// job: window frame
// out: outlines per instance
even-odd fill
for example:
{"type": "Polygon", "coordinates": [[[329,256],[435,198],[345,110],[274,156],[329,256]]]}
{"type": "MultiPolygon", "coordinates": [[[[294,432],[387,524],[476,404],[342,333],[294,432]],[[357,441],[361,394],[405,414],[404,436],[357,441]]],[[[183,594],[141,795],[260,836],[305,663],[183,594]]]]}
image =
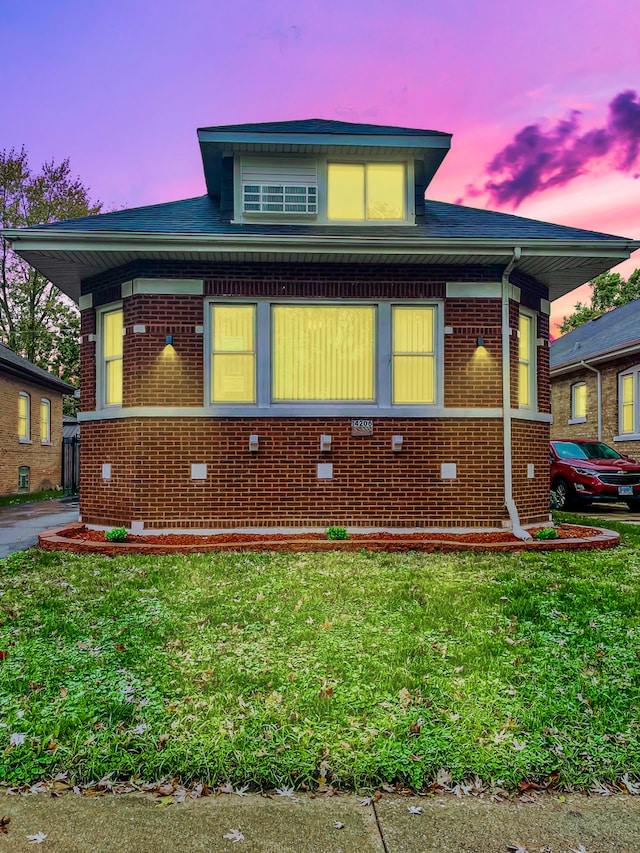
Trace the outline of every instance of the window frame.
{"type": "MultiPolygon", "coordinates": [[[[410,154],[386,155],[371,152],[364,155],[338,156],[334,154],[312,155],[303,158],[296,155],[265,155],[265,160],[280,156],[284,160],[291,157],[296,160],[305,159],[315,163],[317,178],[316,201],[317,213],[244,212],[244,194],[242,178],[242,155],[234,157],[234,215],[231,223],[297,224],[330,226],[371,227],[407,226],[415,224],[415,160],[410,154]],[[377,163],[400,164],[404,166],[405,182],[405,218],[385,220],[374,219],[350,220],[327,219],[328,176],[328,163],[360,164],[377,163]]],[[[255,159],[256,154],[247,154],[246,159],[255,159]]],[[[273,183],[277,184],[278,180],[274,179],[273,183]]]]}
{"type": "Polygon", "coordinates": [[[614,440],[640,440],[640,363],[632,367],[618,373],[618,425],[619,435],[614,438],[614,440]],[[623,432],[623,378],[632,376],[634,429],[630,432],[623,432]]]}
{"type": "Polygon", "coordinates": [[[571,413],[568,422],[569,425],[583,423],[587,422],[587,384],[585,380],[581,380],[572,384],[570,393],[571,413]],[[585,412],[583,416],[576,413],[576,390],[581,387],[584,387],[585,399],[585,412]]]}
{"type": "Polygon", "coordinates": [[[205,407],[213,414],[223,416],[241,416],[259,412],[272,417],[304,416],[311,417],[335,416],[368,417],[395,415],[414,417],[436,417],[443,407],[444,395],[444,345],[443,300],[429,299],[404,301],[377,299],[351,300],[293,298],[289,299],[232,297],[223,299],[212,297],[205,299],[204,359],[205,407]],[[361,401],[294,401],[272,402],[272,375],[274,354],[272,306],[278,305],[310,307],[315,304],[322,307],[370,306],[375,308],[374,331],[374,398],[371,402],[361,401]],[[217,304],[255,305],[255,329],[256,401],[252,403],[219,404],[211,400],[212,344],[212,306],[217,304]],[[395,304],[399,307],[434,307],[434,381],[435,401],[427,404],[392,404],[392,308],[395,304]]]}
{"type": "MultiPolygon", "coordinates": [[[[107,360],[104,356],[104,327],[106,315],[121,310],[123,314],[123,353],[120,359],[123,364],[123,385],[124,383],[124,341],[125,333],[123,300],[118,300],[96,309],[96,327],[97,331],[96,340],[96,409],[106,409],[111,411],[123,408],[123,399],[118,403],[106,403],[106,397],[107,381],[106,383],[107,360]]],[[[108,359],[111,361],[116,359],[108,359]]]]}
{"type": "Polygon", "coordinates": [[[28,444],[32,444],[31,437],[31,396],[28,392],[20,391],[18,397],[20,399],[26,399],[26,415],[25,419],[26,428],[24,436],[20,430],[20,424],[23,419],[20,414],[20,404],[18,407],[18,435],[19,443],[28,444]]]}
{"type": "Polygon", "coordinates": [[[538,411],[537,389],[538,385],[537,380],[537,331],[538,316],[535,311],[526,308],[520,307],[518,313],[518,332],[517,336],[518,350],[517,354],[518,376],[517,388],[518,402],[518,410],[525,412],[533,412],[538,411]],[[520,365],[523,361],[520,357],[520,317],[527,317],[530,321],[529,360],[528,362],[530,370],[529,375],[529,403],[525,405],[520,404],[520,365]]]}
{"type": "Polygon", "coordinates": [[[51,445],[51,401],[47,398],[41,398],[40,405],[40,437],[42,445],[51,445]],[[46,423],[46,436],[43,436],[43,427],[46,423]],[[43,411],[46,410],[46,419],[43,420],[43,411]]]}

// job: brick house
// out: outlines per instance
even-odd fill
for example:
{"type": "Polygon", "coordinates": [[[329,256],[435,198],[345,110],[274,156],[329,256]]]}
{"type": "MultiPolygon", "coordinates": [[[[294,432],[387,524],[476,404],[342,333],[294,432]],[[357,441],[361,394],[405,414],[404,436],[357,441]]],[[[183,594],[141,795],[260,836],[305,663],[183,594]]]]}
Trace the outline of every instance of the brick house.
{"type": "Polygon", "coordinates": [[[74,388],[23,358],[4,345],[0,345],[0,494],[5,495],[43,491],[60,486],[62,482],[62,398],[64,394],[73,394],[74,388]]]}
{"type": "Polygon", "coordinates": [[[522,525],[548,520],[548,441],[551,420],[548,369],[549,302],[628,257],[637,244],[628,239],[425,199],[425,192],[451,145],[449,133],[313,119],[204,128],[198,131],[207,192],[200,197],[6,233],[18,253],[78,302],[82,313],[81,398],[82,445],[81,518],[88,524],[150,531],[285,527],[512,527],[523,536],[522,525]]]}
{"type": "Polygon", "coordinates": [[[571,439],[598,439],[613,447],[619,452],[640,459],[640,300],[635,300],[581,326],[553,342],[550,347],[553,424],[551,437],[571,439]]]}

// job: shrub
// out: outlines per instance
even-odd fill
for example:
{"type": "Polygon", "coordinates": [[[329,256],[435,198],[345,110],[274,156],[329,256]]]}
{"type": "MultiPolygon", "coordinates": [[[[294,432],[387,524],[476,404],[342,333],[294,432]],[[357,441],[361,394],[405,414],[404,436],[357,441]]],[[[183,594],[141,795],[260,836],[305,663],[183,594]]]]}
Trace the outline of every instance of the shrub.
{"type": "Polygon", "coordinates": [[[326,531],[327,538],[331,540],[345,540],[348,538],[348,534],[347,529],[343,527],[329,526],[326,531]]]}
{"type": "Polygon", "coordinates": [[[559,534],[555,528],[551,527],[547,527],[539,530],[533,534],[534,538],[540,540],[550,540],[557,539],[559,534]]]}
{"type": "Polygon", "coordinates": [[[108,541],[117,542],[126,540],[127,536],[127,532],[125,527],[117,527],[105,532],[105,537],[108,541]]]}

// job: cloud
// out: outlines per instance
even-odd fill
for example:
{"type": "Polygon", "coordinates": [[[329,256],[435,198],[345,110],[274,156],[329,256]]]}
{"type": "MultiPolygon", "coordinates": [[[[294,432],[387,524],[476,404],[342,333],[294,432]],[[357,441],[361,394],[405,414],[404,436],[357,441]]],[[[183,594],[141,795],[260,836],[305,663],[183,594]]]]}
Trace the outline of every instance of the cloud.
{"type": "Polygon", "coordinates": [[[552,188],[564,186],[603,163],[622,173],[630,173],[638,161],[640,153],[640,98],[635,91],[627,90],[616,95],[609,104],[607,120],[603,126],[583,132],[581,126],[581,112],[573,109],[567,118],[561,119],[552,127],[546,128],[537,123],[526,126],[516,133],[512,141],[496,154],[486,167],[486,180],[480,186],[468,185],[465,190],[465,199],[487,194],[495,205],[516,208],[527,198],[552,188]]]}

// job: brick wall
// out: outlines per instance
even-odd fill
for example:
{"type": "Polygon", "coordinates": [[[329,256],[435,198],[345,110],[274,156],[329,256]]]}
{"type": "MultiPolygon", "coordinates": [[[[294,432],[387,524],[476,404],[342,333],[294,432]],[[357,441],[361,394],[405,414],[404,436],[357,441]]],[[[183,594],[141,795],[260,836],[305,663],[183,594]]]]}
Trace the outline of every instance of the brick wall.
{"type": "Polygon", "coordinates": [[[18,469],[22,466],[30,467],[30,491],[34,493],[61,485],[62,426],[62,395],[31,382],[0,372],[0,495],[18,493],[18,469]],[[18,438],[18,398],[21,391],[30,394],[30,410],[31,444],[21,443],[18,438]],[[44,398],[51,402],[51,445],[42,445],[40,437],[40,401],[44,398]]]}
{"type": "MultiPolygon", "coordinates": [[[[564,375],[553,378],[551,382],[552,408],[554,419],[552,434],[553,439],[598,439],[597,406],[597,375],[591,371],[581,368],[564,375]],[[569,425],[567,421],[571,418],[571,385],[585,380],[587,388],[587,419],[585,423],[569,425]]],[[[618,374],[640,363],[640,352],[597,365],[602,375],[602,440],[618,451],[640,460],[640,442],[636,440],[628,441],[614,441],[614,437],[619,435],[619,401],[618,374]]]]}
{"type": "MultiPolygon", "coordinates": [[[[376,418],[373,437],[351,437],[349,418],[130,418],[83,424],[81,452],[81,515],[87,523],[114,525],[143,521],[148,527],[214,527],[341,524],[345,526],[495,526],[505,520],[501,420],[376,418]],[[457,479],[442,480],[439,469],[442,462],[457,462],[457,479]],[[207,481],[191,481],[191,463],[207,463],[207,481]],[[334,479],[318,480],[317,463],[333,462],[334,479]],[[329,432],[334,441],[331,455],[319,453],[319,436],[329,432]],[[404,435],[403,453],[391,453],[391,435],[404,435]],[[253,432],[261,437],[258,455],[248,452],[248,439],[253,432]],[[101,464],[112,463],[112,479],[102,481],[101,464]]],[[[135,277],[202,277],[206,296],[397,299],[444,298],[446,281],[499,281],[501,271],[491,268],[464,268],[327,264],[189,264],[145,263],[123,267],[83,283],[83,292],[93,292],[96,307],[120,298],[119,283],[135,277]]],[[[137,295],[124,299],[124,406],[203,406],[204,338],[194,330],[204,322],[202,297],[137,295]],[[173,334],[175,354],[165,352],[164,335],[173,334]],[[144,335],[132,332],[137,323],[146,327],[144,335]]],[[[446,299],[443,321],[453,332],[444,336],[444,400],[447,407],[501,408],[501,299],[446,299]],[[485,349],[477,349],[476,337],[484,337],[485,349]]],[[[516,437],[524,443],[513,474],[520,478],[522,464],[535,463],[537,480],[518,485],[524,508],[523,523],[548,516],[548,474],[542,475],[549,456],[540,424],[523,424],[516,437]]],[[[82,411],[95,409],[95,345],[85,337],[95,332],[95,308],[82,312],[82,411]]],[[[511,337],[515,365],[511,383],[517,401],[517,336],[511,337]]],[[[517,329],[518,304],[511,303],[512,326],[517,329]]],[[[540,401],[544,405],[546,389],[540,387],[540,401]]],[[[539,294],[531,298],[539,309],[539,294]]],[[[544,334],[545,317],[537,334],[544,334]]]]}
{"type": "Polygon", "coordinates": [[[549,450],[550,428],[549,424],[513,419],[512,424],[512,471],[513,495],[522,522],[527,523],[542,522],[548,520],[549,514],[550,471],[549,466],[549,450]],[[528,464],[534,464],[534,478],[528,478],[528,464]]]}

